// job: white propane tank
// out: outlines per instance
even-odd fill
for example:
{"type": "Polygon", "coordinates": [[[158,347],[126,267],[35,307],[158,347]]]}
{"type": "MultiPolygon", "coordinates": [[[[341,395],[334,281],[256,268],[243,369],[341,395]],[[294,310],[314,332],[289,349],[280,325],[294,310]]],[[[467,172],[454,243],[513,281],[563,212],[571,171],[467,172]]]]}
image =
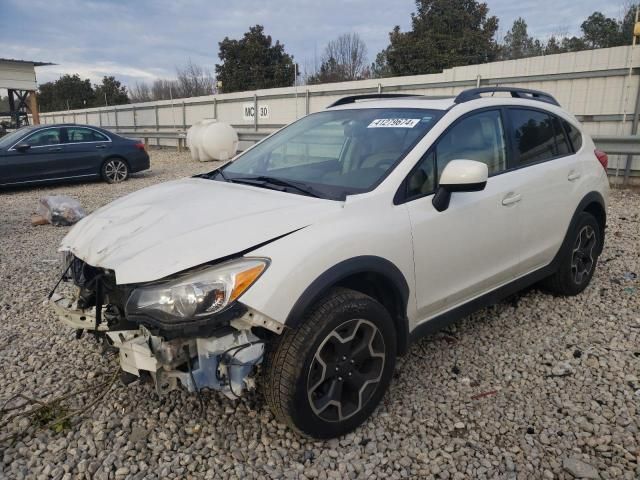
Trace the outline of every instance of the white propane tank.
{"type": "Polygon", "coordinates": [[[211,119],[205,119],[191,126],[187,133],[187,145],[191,151],[191,155],[194,160],[201,161],[219,160],[224,161],[229,159],[236,155],[238,144],[238,136],[234,129],[228,124],[211,119]]]}

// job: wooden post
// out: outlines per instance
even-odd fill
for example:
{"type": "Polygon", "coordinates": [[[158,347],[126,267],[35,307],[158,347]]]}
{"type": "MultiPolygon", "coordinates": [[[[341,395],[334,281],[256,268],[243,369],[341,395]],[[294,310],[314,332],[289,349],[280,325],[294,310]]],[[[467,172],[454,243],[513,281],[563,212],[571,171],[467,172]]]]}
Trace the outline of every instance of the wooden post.
{"type": "Polygon", "coordinates": [[[36,95],[35,91],[30,91],[28,95],[28,107],[30,112],[32,116],[32,120],[34,125],[40,125],[40,119],[36,95]]]}

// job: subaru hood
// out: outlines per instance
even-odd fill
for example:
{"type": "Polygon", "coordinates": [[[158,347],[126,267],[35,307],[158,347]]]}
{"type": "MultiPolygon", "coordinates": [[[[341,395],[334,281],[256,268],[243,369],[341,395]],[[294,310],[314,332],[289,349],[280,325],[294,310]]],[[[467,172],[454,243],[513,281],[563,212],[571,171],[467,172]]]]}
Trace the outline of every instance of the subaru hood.
{"type": "Polygon", "coordinates": [[[60,250],[69,251],[90,265],[113,270],[118,284],[136,283],[157,280],[192,267],[242,252],[307,226],[342,208],[342,202],[321,199],[250,186],[222,182],[199,178],[188,178],[160,184],[134,192],[99,209],[76,224],[62,241],[60,250]]]}

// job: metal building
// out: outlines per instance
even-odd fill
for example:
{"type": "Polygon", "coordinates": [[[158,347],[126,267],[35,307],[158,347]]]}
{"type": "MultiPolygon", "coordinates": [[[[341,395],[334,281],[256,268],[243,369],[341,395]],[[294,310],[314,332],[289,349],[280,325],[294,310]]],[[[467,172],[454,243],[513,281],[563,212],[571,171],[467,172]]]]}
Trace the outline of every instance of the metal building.
{"type": "Polygon", "coordinates": [[[7,89],[8,93],[9,107],[9,111],[0,112],[0,116],[7,116],[11,118],[12,127],[17,128],[29,124],[29,115],[30,113],[34,124],[39,124],[39,115],[35,93],[37,89],[35,67],[54,65],[53,63],[0,58],[0,89],[7,89]]]}

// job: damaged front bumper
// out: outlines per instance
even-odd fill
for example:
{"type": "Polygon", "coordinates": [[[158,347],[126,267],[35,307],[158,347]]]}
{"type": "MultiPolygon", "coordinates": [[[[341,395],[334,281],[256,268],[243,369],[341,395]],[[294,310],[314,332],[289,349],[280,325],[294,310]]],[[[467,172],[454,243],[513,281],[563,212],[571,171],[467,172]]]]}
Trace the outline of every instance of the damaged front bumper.
{"type": "Polygon", "coordinates": [[[120,366],[123,371],[138,377],[150,377],[153,381],[158,394],[162,395],[181,386],[192,392],[208,389],[217,390],[231,398],[237,398],[245,391],[255,388],[254,375],[256,368],[262,361],[265,347],[264,341],[252,332],[251,325],[240,319],[201,338],[173,338],[169,340],[159,335],[155,335],[143,326],[133,329],[111,330],[107,322],[96,323],[95,307],[88,309],[79,309],[77,300],[53,295],[49,301],[59,320],[77,330],[91,331],[105,335],[111,345],[118,349],[120,366]]]}

